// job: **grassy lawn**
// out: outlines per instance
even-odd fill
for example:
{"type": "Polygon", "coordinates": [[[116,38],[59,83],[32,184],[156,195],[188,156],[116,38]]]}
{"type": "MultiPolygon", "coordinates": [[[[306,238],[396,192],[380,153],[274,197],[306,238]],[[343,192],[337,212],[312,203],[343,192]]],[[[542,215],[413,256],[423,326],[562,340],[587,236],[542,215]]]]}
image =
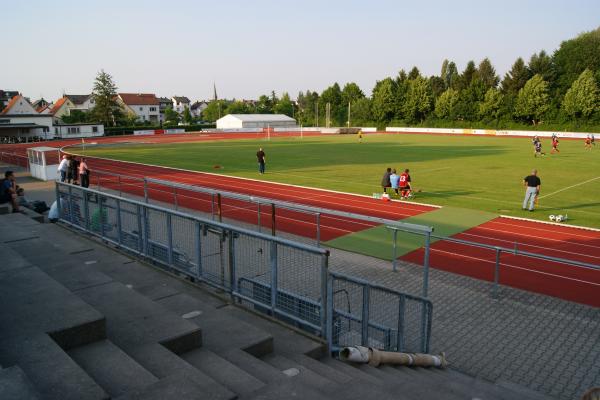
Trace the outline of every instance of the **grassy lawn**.
{"type": "Polygon", "coordinates": [[[410,168],[414,188],[422,189],[415,201],[433,204],[477,209],[501,214],[548,220],[548,214],[568,214],[570,224],[594,227],[600,227],[600,145],[589,151],[584,149],[583,140],[564,140],[559,144],[560,154],[550,154],[550,139],[543,139],[544,150],[549,154],[542,158],[534,158],[530,138],[407,135],[366,135],[361,143],[352,135],[254,140],[205,141],[193,143],[150,145],[132,145],[87,149],[86,154],[122,160],[237,176],[370,195],[381,190],[379,184],[386,167],[399,169],[410,168]],[[536,167],[543,182],[538,211],[531,213],[520,210],[524,192],[521,180],[536,167]],[[258,175],[255,154],[259,146],[263,146],[267,156],[267,174],[258,175]],[[214,165],[220,165],[223,169],[214,169],[214,165]]]}

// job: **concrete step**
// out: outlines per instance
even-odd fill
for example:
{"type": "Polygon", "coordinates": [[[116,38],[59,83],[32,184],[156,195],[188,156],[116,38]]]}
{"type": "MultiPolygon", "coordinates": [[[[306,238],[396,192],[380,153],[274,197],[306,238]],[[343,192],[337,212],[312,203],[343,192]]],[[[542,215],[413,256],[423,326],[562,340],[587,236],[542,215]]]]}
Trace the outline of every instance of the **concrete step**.
{"type": "Polygon", "coordinates": [[[23,340],[16,341],[3,338],[0,342],[0,364],[5,365],[18,365],[23,370],[38,392],[44,395],[39,398],[54,400],[104,400],[109,398],[108,394],[62,349],[46,334],[41,333],[36,335],[29,335],[23,340]]]}
{"type": "Polygon", "coordinates": [[[4,400],[37,400],[42,398],[35,388],[33,384],[22,369],[18,366],[14,366],[1,370],[0,371],[0,398],[4,400]]]}
{"type": "Polygon", "coordinates": [[[142,367],[135,361],[120,349],[108,340],[102,340],[97,342],[71,349],[68,353],[70,357],[74,359],[111,397],[116,397],[124,394],[130,391],[138,390],[150,385],[158,381],[158,379],[142,367]]]}
{"type": "Polygon", "coordinates": [[[136,393],[144,393],[149,396],[154,396],[150,390],[151,387],[156,387],[156,390],[160,393],[164,391],[172,390],[177,393],[176,388],[168,389],[168,384],[172,379],[177,380],[182,379],[187,380],[193,383],[192,387],[201,389],[198,393],[203,393],[203,398],[212,399],[231,399],[237,397],[234,393],[203,372],[193,366],[179,356],[160,344],[156,343],[133,347],[126,352],[138,363],[145,369],[162,381],[148,387],[147,389],[132,392],[132,398],[138,398],[136,393]]]}
{"type": "Polygon", "coordinates": [[[269,364],[280,371],[285,375],[293,379],[303,381],[307,387],[314,388],[323,392],[328,391],[331,387],[335,386],[335,382],[325,377],[320,375],[298,363],[283,356],[275,354],[269,354],[269,355],[262,357],[261,360],[269,364]]]}
{"type": "Polygon", "coordinates": [[[249,394],[265,386],[264,383],[232,363],[209,350],[204,348],[200,348],[181,354],[181,358],[235,393],[239,395],[249,394]]]}
{"type": "Polygon", "coordinates": [[[182,353],[201,346],[202,342],[202,334],[197,325],[185,320],[159,304],[130,289],[118,282],[109,283],[90,287],[76,291],[81,298],[104,314],[107,320],[107,332],[108,338],[130,355],[132,349],[148,344],[160,343],[175,353],[182,353]]]}
{"type": "Polygon", "coordinates": [[[220,391],[216,392],[191,379],[185,374],[176,373],[142,389],[132,391],[122,396],[117,397],[118,400],[195,400],[199,399],[214,400],[232,400],[237,398],[236,394],[226,391],[220,391]]]}
{"type": "Polygon", "coordinates": [[[357,368],[355,368],[344,362],[338,360],[332,357],[324,357],[318,360],[318,361],[327,365],[336,370],[338,370],[349,376],[354,380],[358,381],[362,381],[368,384],[378,385],[382,385],[384,381],[373,375],[367,373],[357,368]]]}
{"type": "Polygon", "coordinates": [[[328,400],[332,397],[324,394],[323,394],[307,386],[302,382],[291,379],[286,379],[274,384],[268,385],[250,394],[240,396],[239,400],[303,400],[307,399],[314,400],[328,400]]]}
{"type": "Polygon", "coordinates": [[[158,303],[173,312],[186,318],[201,327],[203,331],[203,346],[219,354],[233,348],[242,349],[258,356],[271,353],[273,347],[273,336],[252,324],[244,322],[229,314],[228,308],[234,306],[228,306],[220,308],[208,307],[198,298],[186,292],[156,300],[158,303]]]}
{"type": "Polygon", "coordinates": [[[240,349],[231,349],[221,353],[219,355],[258,379],[268,384],[281,382],[283,380],[288,378],[278,369],[260,359],[245,351],[240,349]]]}

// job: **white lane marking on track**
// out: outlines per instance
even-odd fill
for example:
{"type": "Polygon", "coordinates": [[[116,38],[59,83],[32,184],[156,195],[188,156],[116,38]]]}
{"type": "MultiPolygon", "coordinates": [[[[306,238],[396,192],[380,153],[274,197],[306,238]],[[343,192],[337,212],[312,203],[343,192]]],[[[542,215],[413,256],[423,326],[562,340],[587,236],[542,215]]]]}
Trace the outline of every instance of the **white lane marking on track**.
{"type": "MultiPolygon", "coordinates": [[[[600,259],[600,256],[596,256],[587,254],[564,250],[532,244],[522,242],[518,242],[518,247],[532,247],[540,249],[547,250],[554,252],[558,252],[587,257],[600,259]]],[[[462,235],[471,236],[492,241],[503,242],[514,244],[514,241],[475,234],[463,232],[456,235],[457,236],[462,235]]],[[[598,246],[584,245],[598,249],[600,249],[598,246]]],[[[555,241],[562,242],[561,240],[545,238],[551,240],[555,241]]],[[[481,229],[486,229],[485,227],[481,229]]]]}
{"type": "MultiPolygon", "coordinates": [[[[600,286],[600,283],[591,282],[575,278],[568,277],[561,275],[545,272],[527,268],[504,263],[500,263],[500,265],[510,268],[518,269],[535,273],[545,275],[556,277],[562,279],[574,281],[592,285],[596,286],[600,286]]],[[[456,256],[485,262],[491,264],[495,265],[495,261],[487,260],[476,257],[466,255],[443,250],[431,248],[431,250],[448,254],[456,256]]]]}
{"type": "Polygon", "coordinates": [[[514,216],[504,215],[500,215],[501,218],[514,220],[532,222],[539,223],[545,225],[551,225],[555,227],[559,227],[563,228],[579,230],[594,232],[600,232],[600,229],[585,226],[571,225],[562,225],[555,222],[544,221],[514,216]]]}
{"type": "Polygon", "coordinates": [[[575,187],[583,185],[596,180],[600,179],[600,176],[594,178],[575,184],[561,189],[542,196],[539,196],[539,199],[541,199],[549,197],[561,192],[571,189],[575,187]]]}
{"type": "MultiPolygon", "coordinates": [[[[541,223],[539,227],[523,227],[522,225],[518,225],[492,220],[487,223],[491,224],[495,224],[513,227],[523,230],[525,229],[539,231],[545,234],[550,233],[556,233],[556,229],[544,229],[547,227],[541,223]]],[[[600,239],[596,236],[592,236],[584,235],[577,233],[568,232],[567,235],[574,238],[579,238],[591,240],[597,240],[600,239]]],[[[507,233],[511,233],[517,235],[527,236],[532,237],[537,237],[529,234],[523,234],[497,229],[496,230],[507,233]]],[[[534,220],[525,220],[528,222],[539,222],[534,220]]],[[[575,230],[579,227],[571,227],[575,230]]],[[[495,230],[491,228],[487,228],[487,229],[495,230]]],[[[547,236],[543,236],[543,238],[547,238],[547,236]]],[[[570,226],[567,228],[571,228],[570,226]]]]}
{"type": "MultiPolygon", "coordinates": [[[[286,187],[294,187],[324,192],[322,194],[307,196],[307,197],[295,195],[287,195],[293,198],[303,200],[308,200],[316,198],[323,198],[332,197],[331,193],[341,194],[356,197],[372,199],[370,196],[352,194],[323,189],[317,189],[308,187],[293,185],[283,184],[275,182],[264,181],[248,178],[240,178],[225,175],[228,178],[235,180],[239,179],[251,182],[256,184],[252,186],[258,190],[264,190],[264,183],[270,184],[274,184],[286,187]]],[[[217,179],[225,177],[224,175],[167,167],[153,165],[140,163],[108,159],[97,159],[102,161],[107,160],[115,162],[123,162],[129,164],[133,164],[160,169],[169,169],[177,171],[182,171],[201,175],[204,174],[217,179]]],[[[373,203],[353,199],[354,207],[360,209],[372,211],[373,207],[373,203]],[[368,204],[370,207],[360,207],[355,205],[358,204],[368,204]]],[[[193,177],[178,177],[179,181],[199,184],[193,177]]],[[[143,172],[147,168],[134,168],[128,167],[128,171],[142,171],[137,173],[141,176],[146,176],[143,172]]],[[[155,175],[163,178],[171,178],[173,174],[165,172],[164,173],[155,175]]],[[[391,212],[401,216],[411,216],[414,214],[405,214],[398,210],[392,210],[391,212]]],[[[407,207],[403,206],[404,209],[414,211],[424,212],[431,211],[407,207]]],[[[414,203],[422,206],[440,208],[439,206],[426,205],[422,203],[414,203]]],[[[285,189],[292,192],[292,189],[285,189]]],[[[404,205],[409,203],[400,203],[404,205]]]]}

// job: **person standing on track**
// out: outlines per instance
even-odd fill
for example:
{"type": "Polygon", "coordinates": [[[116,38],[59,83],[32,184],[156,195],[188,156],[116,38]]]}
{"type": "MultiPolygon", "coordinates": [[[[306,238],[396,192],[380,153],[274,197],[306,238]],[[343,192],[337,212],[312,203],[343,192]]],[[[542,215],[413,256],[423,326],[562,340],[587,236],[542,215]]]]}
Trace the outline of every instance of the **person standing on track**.
{"type": "Polygon", "coordinates": [[[526,188],[525,197],[522,208],[524,211],[528,208],[530,212],[534,212],[535,201],[540,192],[541,185],[541,181],[537,174],[537,170],[533,169],[530,176],[524,177],[523,184],[526,188]]]}
{"type": "Polygon", "coordinates": [[[263,148],[259,148],[259,150],[256,154],[258,162],[259,168],[259,172],[260,174],[264,174],[265,172],[265,162],[266,156],[264,150],[263,152],[263,148]]]}
{"type": "Polygon", "coordinates": [[[389,167],[388,167],[382,178],[381,184],[384,193],[387,193],[387,188],[390,188],[391,186],[390,175],[391,177],[391,170],[393,170],[389,167]]]}
{"type": "Polygon", "coordinates": [[[396,169],[393,169],[391,174],[390,177],[391,188],[393,189],[397,196],[398,194],[399,196],[399,185],[400,177],[401,176],[397,175],[396,169]]]}
{"type": "Polygon", "coordinates": [[[79,169],[78,174],[79,172],[80,182],[82,187],[87,188],[89,187],[89,171],[85,158],[82,158],[80,163],[79,165],[79,169]]]}

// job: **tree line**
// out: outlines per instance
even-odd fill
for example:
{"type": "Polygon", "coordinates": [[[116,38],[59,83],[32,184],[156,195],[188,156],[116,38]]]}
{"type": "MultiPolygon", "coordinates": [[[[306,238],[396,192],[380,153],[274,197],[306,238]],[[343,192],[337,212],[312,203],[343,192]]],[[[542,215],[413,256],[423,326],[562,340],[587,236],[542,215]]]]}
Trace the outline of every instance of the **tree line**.
{"type": "Polygon", "coordinates": [[[508,72],[500,79],[490,59],[485,58],[478,63],[470,60],[463,71],[459,71],[456,64],[450,60],[444,60],[440,69],[440,74],[426,77],[415,66],[408,72],[402,70],[394,77],[386,77],[376,83],[369,98],[355,82],[347,83],[342,87],[336,82],[320,93],[309,90],[299,93],[295,105],[285,92],[280,99],[274,94],[262,96],[254,103],[222,100],[212,101],[202,116],[204,120],[213,121],[229,113],[282,113],[294,117],[304,126],[344,126],[349,123],[354,126],[377,125],[477,126],[499,128],[542,126],[548,128],[598,129],[600,125],[600,96],[598,84],[600,80],[600,28],[561,43],[560,47],[551,55],[543,50],[532,55],[527,61],[518,57],[508,72]]]}

